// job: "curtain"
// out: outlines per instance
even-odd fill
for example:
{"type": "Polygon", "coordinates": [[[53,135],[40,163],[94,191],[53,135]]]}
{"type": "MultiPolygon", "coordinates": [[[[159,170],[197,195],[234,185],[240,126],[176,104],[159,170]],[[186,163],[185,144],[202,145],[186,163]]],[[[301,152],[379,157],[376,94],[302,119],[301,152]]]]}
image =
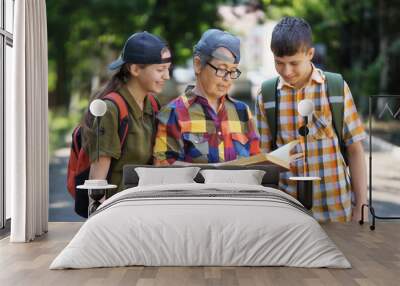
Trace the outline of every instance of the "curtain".
{"type": "Polygon", "coordinates": [[[47,48],[47,29],[45,0],[20,0],[15,2],[14,31],[13,49],[14,63],[12,78],[13,93],[6,97],[6,158],[6,187],[11,189],[11,242],[27,242],[32,240],[46,232],[48,228],[48,120],[48,87],[47,79],[48,71],[47,48]]]}

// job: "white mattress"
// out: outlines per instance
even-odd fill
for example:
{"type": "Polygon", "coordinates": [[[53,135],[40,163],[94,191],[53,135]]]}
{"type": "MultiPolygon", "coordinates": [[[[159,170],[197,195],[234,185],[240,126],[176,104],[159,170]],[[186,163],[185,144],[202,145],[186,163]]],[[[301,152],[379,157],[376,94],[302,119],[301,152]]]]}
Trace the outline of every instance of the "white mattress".
{"type": "Polygon", "coordinates": [[[341,252],[330,239],[314,218],[298,207],[300,203],[291,197],[278,190],[254,185],[212,184],[183,184],[130,188],[112,197],[101,205],[97,213],[87,220],[72,240],[51,264],[50,269],[105,267],[136,265],[157,266],[277,266],[351,268],[350,264],[341,252]],[[190,192],[211,193],[228,191],[235,192],[240,191],[263,191],[268,197],[252,197],[250,192],[248,196],[202,197],[190,196],[190,192]],[[189,191],[189,195],[168,197],[152,197],[130,198],[130,196],[145,195],[151,191],[165,192],[172,190],[189,191]]]}

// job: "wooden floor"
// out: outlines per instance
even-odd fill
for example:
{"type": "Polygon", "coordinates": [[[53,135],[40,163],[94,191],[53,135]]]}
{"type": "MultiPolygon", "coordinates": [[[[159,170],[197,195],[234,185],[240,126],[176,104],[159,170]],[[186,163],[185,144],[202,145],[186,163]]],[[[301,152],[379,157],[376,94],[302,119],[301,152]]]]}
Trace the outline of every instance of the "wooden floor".
{"type": "Polygon", "coordinates": [[[325,269],[311,269],[280,267],[131,267],[76,270],[48,270],[50,263],[79,229],[82,223],[49,223],[49,233],[31,243],[23,244],[10,244],[8,237],[0,241],[0,286],[35,285],[71,286],[92,285],[135,285],[139,286],[162,285],[172,286],[185,285],[225,285],[229,286],[240,285],[252,286],[271,285],[378,285],[386,286],[400,285],[400,223],[378,221],[376,231],[370,231],[368,225],[360,226],[356,224],[327,224],[323,226],[329,235],[344,253],[354,267],[349,270],[325,269]]]}

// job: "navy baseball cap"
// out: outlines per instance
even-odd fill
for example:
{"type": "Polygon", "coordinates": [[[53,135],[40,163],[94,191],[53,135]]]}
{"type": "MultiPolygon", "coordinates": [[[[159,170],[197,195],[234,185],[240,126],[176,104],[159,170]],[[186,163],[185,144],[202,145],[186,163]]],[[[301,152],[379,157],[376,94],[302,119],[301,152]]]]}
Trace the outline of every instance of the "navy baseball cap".
{"type": "Polygon", "coordinates": [[[220,58],[214,53],[217,48],[223,47],[229,50],[233,55],[235,59],[234,63],[240,63],[240,42],[239,38],[227,32],[216,29],[210,29],[203,33],[201,38],[194,48],[194,53],[199,52],[205,55],[220,58]]]}
{"type": "Polygon", "coordinates": [[[130,36],[126,42],[119,58],[110,64],[108,67],[111,70],[115,70],[121,67],[124,63],[141,64],[159,64],[171,62],[171,58],[161,58],[161,52],[163,48],[167,47],[166,43],[158,37],[145,31],[136,33],[130,36]]]}

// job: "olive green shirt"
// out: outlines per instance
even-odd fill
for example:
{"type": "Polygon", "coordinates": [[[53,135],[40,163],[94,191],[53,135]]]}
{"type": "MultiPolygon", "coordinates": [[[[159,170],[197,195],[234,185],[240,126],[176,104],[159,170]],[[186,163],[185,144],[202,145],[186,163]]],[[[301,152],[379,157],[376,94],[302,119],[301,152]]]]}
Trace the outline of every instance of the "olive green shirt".
{"type": "MultiPolygon", "coordinates": [[[[123,190],[122,174],[123,166],[127,164],[152,164],[153,145],[156,132],[156,124],[155,113],[148,97],[145,98],[144,106],[142,111],[127,88],[123,87],[117,91],[125,100],[128,104],[129,122],[129,128],[127,137],[121,153],[120,140],[118,133],[119,118],[118,117],[118,107],[111,101],[105,100],[107,107],[107,111],[104,116],[99,119],[100,123],[99,142],[99,156],[108,156],[112,158],[108,181],[110,184],[114,184],[119,187],[108,192],[108,197],[122,190],[123,190]]],[[[97,124],[95,120],[90,131],[88,146],[88,152],[91,163],[97,159],[97,143],[96,136],[97,124]]]]}

